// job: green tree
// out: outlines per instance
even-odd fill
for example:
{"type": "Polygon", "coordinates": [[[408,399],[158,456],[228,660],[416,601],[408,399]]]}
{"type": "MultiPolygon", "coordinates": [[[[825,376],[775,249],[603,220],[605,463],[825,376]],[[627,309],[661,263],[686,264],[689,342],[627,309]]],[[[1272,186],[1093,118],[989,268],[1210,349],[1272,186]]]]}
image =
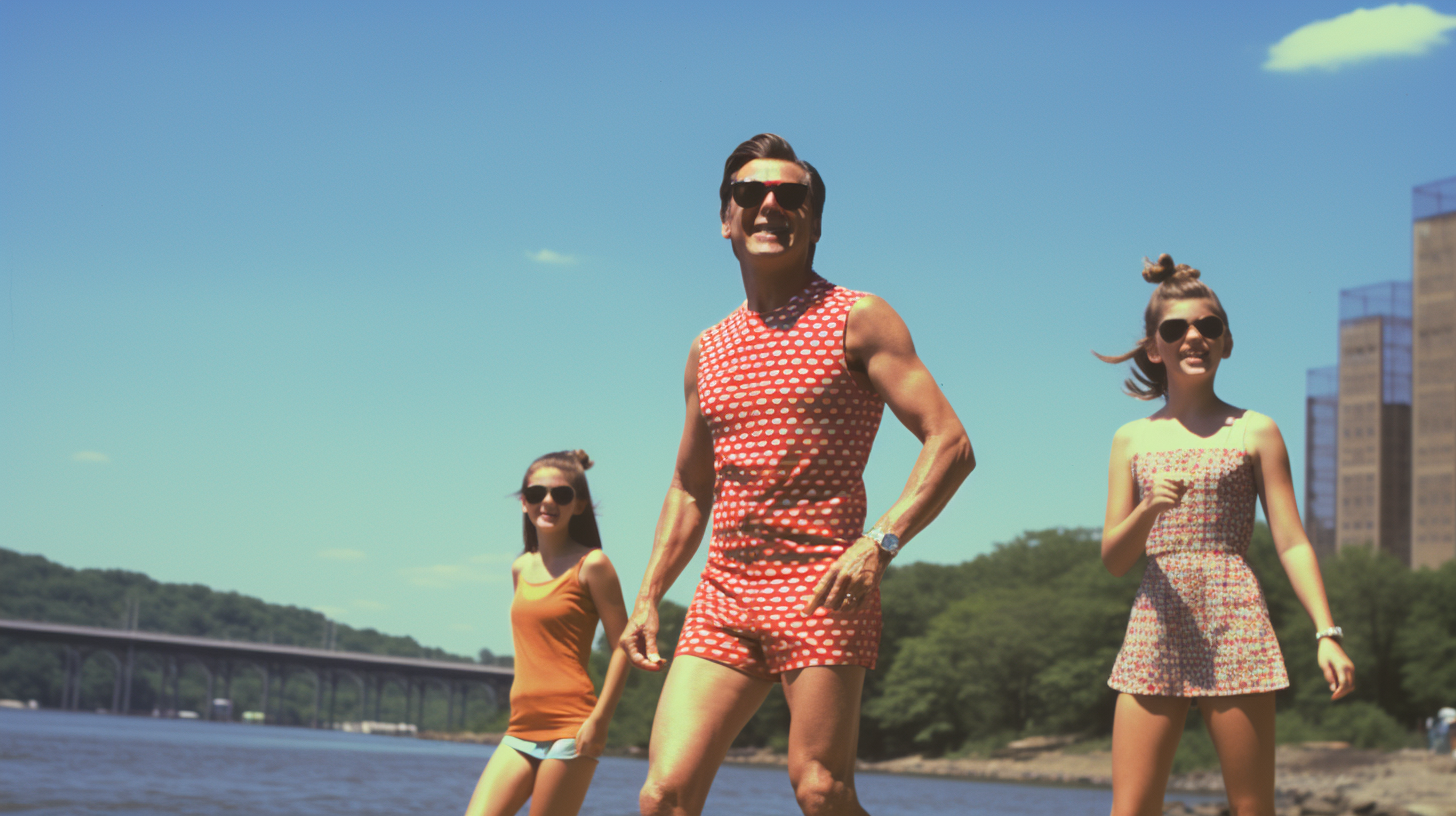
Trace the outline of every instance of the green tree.
{"type": "Polygon", "coordinates": [[[953,749],[966,741],[1036,732],[1096,728],[1109,721],[1113,695],[1105,684],[1137,583],[1111,576],[1101,567],[1099,536],[1092,530],[1048,530],[1025,535],[951,571],[949,582],[938,582],[923,574],[916,576],[921,609],[934,610],[923,633],[900,642],[878,694],[864,706],[880,737],[879,751],[892,754],[912,750],[934,753],[953,749]],[[948,601],[925,589],[938,585],[962,597],[948,601]]]}
{"type": "Polygon", "coordinates": [[[1407,624],[1400,632],[1398,638],[1398,651],[1402,659],[1401,682],[1412,711],[1418,716],[1428,716],[1441,707],[1453,705],[1456,700],[1456,559],[1436,569],[1423,569],[1414,574],[1412,582],[1414,596],[1407,624]]]}

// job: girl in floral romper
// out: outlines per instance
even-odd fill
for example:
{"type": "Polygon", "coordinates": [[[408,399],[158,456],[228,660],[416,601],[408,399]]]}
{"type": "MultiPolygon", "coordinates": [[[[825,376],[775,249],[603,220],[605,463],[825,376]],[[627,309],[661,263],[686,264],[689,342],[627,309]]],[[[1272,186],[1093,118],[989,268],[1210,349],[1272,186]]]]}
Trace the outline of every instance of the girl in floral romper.
{"type": "Polygon", "coordinates": [[[1354,690],[1354,667],[1342,649],[1329,610],[1316,558],[1302,527],[1295,502],[1286,447],[1275,423],[1266,416],[1227,404],[1214,395],[1214,374],[1234,348],[1226,314],[1214,292],[1199,280],[1199,272],[1162,254],[1157,264],[1145,261],[1144,279],[1158,285],[1145,311],[1145,335],[1130,353],[1101,360],[1135,362],[1127,393],[1144,400],[1163,398],[1166,405],[1149,417],[1124,425],[1114,436],[1109,467],[1109,490],[1102,545],[1102,560],[1112,574],[1122,576],[1145,554],[1149,559],[1109,685],[1119,691],[1113,731],[1113,816],[1154,816],[1161,813],[1165,788],[1188,709],[1195,699],[1219,756],[1232,814],[1274,815],[1274,691],[1289,686],[1284,664],[1259,586],[1245,559],[1254,523],[1254,498],[1261,499],[1282,565],[1317,630],[1319,663],[1335,700],[1354,690]]]}

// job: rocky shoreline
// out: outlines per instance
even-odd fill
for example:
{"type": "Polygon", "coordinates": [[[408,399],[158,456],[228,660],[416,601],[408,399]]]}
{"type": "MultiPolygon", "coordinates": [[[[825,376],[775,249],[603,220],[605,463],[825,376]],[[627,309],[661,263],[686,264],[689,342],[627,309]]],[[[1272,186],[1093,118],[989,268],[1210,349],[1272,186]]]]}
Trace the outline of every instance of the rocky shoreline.
{"type": "MultiPolygon", "coordinates": [[[[1357,750],[1335,742],[1279,746],[1275,759],[1278,816],[1456,816],[1456,759],[1413,749],[1391,752],[1357,750]]],[[[928,758],[912,756],[882,761],[860,761],[856,767],[864,772],[940,776],[989,781],[1111,787],[1111,756],[1109,751],[1067,751],[1068,739],[1043,738],[1015,743],[991,757],[928,758]]],[[[1177,775],[1170,782],[1170,789],[1192,793],[1222,794],[1224,788],[1218,770],[1177,775]]],[[[732,751],[727,761],[740,764],[784,766],[786,757],[765,749],[740,749],[732,751]]],[[[1219,816],[1228,812],[1225,804],[1212,803],[1191,807],[1179,802],[1169,804],[1164,812],[1181,816],[1219,816]]]]}
{"type": "MultiPolygon", "coordinates": [[[[1414,749],[1387,752],[1353,749],[1342,743],[1310,743],[1278,746],[1276,757],[1277,816],[1456,816],[1456,758],[1414,749]]],[[[990,757],[927,758],[917,755],[882,761],[860,761],[856,767],[863,772],[949,777],[988,781],[1109,787],[1111,783],[1111,752],[1076,750],[1070,738],[1042,737],[1015,742],[990,757]]],[[[1218,770],[1180,774],[1171,779],[1169,789],[1192,793],[1221,794],[1224,788],[1218,770]]],[[[786,756],[768,749],[733,749],[726,761],[735,764],[785,767],[786,756]]],[[[1211,803],[1190,807],[1175,801],[1164,809],[1169,816],[1221,816],[1228,812],[1225,804],[1211,803]]],[[[501,735],[421,731],[422,738],[485,744],[498,744],[501,735]]],[[[623,756],[642,757],[645,751],[631,749],[611,752],[623,756]]]]}

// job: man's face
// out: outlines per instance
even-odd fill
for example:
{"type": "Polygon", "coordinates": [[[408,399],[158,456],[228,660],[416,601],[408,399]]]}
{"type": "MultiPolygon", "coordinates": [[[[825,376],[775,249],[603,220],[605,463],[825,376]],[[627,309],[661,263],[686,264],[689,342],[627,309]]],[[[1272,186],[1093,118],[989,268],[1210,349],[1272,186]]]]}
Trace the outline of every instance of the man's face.
{"type": "Polygon", "coordinates": [[[812,214],[812,204],[808,195],[796,210],[787,210],[779,202],[773,184],[783,182],[809,184],[809,173],[794,162],[773,159],[756,159],[743,166],[733,176],[733,181],[756,181],[768,183],[769,194],[756,206],[742,207],[730,197],[722,226],[722,237],[731,241],[735,256],[741,259],[777,257],[785,261],[806,258],[810,249],[820,237],[820,223],[812,214]]]}

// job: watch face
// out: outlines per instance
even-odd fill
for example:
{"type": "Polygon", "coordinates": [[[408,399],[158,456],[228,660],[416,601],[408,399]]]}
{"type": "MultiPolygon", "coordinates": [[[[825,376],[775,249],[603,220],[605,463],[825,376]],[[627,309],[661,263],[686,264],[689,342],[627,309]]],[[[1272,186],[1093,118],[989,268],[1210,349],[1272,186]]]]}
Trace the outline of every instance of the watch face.
{"type": "Polygon", "coordinates": [[[893,534],[885,534],[879,544],[886,550],[892,554],[897,553],[900,546],[899,540],[897,536],[893,534]]]}

